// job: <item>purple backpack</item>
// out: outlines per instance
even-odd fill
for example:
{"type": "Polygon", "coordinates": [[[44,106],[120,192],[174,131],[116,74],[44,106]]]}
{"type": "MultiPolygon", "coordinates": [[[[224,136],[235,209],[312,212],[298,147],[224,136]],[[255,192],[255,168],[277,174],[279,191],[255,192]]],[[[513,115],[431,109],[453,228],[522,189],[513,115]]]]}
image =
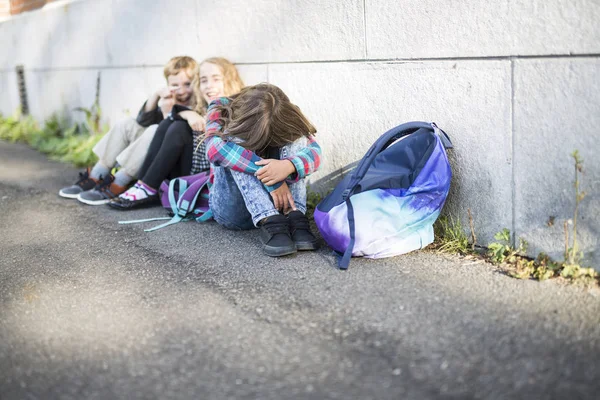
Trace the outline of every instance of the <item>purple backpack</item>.
{"type": "Polygon", "coordinates": [[[351,256],[361,256],[371,258],[383,258],[402,254],[425,247],[434,240],[433,224],[439,215],[449,192],[452,173],[445,149],[453,146],[446,134],[433,123],[419,122],[410,122],[394,128],[383,134],[372,146],[351,174],[347,175],[336,187],[333,192],[324,198],[317,206],[314,213],[315,222],[324,240],[341,255],[338,265],[342,270],[348,268],[351,256]]]}
{"type": "Polygon", "coordinates": [[[167,180],[163,181],[159,189],[159,193],[162,206],[169,211],[172,217],[163,217],[129,221],[120,221],[119,224],[127,224],[153,221],[164,220],[170,221],[149,229],[144,229],[147,233],[182,221],[195,220],[200,222],[208,220],[212,217],[212,213],[209,208],[209,200],[208,183],[211,171],[207,170],[197,174],[179,177],[171,180],[167,180]]]}

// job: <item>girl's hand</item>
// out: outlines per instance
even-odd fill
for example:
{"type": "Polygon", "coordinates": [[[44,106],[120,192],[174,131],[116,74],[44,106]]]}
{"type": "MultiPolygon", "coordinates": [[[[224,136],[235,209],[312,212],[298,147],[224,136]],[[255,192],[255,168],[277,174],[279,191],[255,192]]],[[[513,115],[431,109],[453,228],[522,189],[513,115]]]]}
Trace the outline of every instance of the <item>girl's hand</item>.
{"type": "Polygon", "coordinates": [[[275,208],[280,211],[284,212],[296,210],[293,198],[289,188],[285,182],[281,186],[270,193],[274,203],[275,208]]]}
{"type": "Polygon", "coordinates": [[[197,113],[193,111],[187,110],[179,113],[179,116],[187,121],[189,125],[192,129],[194,131],[204,132],[205,128],[205,119],[197,113]]]}
{"type": "Polygon", "coordinates": [[[294,165],[290,160],[264,159],[256,162],[256,165],[263,166],[254,174],[264,185],[271,186],[276,183],[284,181],[288,176],[296,172],[294,165]]]}

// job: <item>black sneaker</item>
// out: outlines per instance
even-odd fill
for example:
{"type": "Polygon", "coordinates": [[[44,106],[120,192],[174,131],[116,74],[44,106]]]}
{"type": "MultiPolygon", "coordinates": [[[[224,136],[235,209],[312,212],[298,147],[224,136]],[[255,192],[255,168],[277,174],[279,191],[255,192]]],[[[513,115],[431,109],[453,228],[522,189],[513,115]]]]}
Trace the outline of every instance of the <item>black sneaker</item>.
{"type": "Polygon", "coordinates": [[[80,172],[78,181],[74,185],[64,188],[59,191],[59,196],[66,198],[76,199],[80,193],[93,189],[99,181],[89,176],[90,169],[89,168],[84,172],[80,172]]]}
{"type": "Polygon", "coordinates": [[[114,176],[110,174],[98,183],[95,188],[87,191],[81,192],[76,198],[81,202],[90,205],[98,205],[107,204],[111,199],[115,198],[125,191],[128,187],[116,185],[114,182],[114,176]]]}
{"type": "Polygon", "coordinates": [[[297,252],[296,247],[290,235],[288,221],[286,217],[280,214],[268,217],[259,223],[260,233],[260,237],[263,244],[263,250],[266,255],[273,257],[285,256],[297,252]]]}
{"type": "Polygon", "coordinates": [[[311,231],[308,218],[300,211],[296,210],[289,213],[287,216],[289,223],[290,233],[297,250],[316,250],[319,248],[319,244],[318,240],[311,231]]]}

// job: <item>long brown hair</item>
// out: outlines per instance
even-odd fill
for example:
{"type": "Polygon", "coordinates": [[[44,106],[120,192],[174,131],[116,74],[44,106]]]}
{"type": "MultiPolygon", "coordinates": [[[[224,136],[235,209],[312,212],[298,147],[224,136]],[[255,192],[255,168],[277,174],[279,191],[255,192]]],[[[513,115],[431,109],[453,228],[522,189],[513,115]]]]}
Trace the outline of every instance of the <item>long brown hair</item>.
{"type": "Polygon", "coordinates": [[[247,149],[261,154],[269,147],[281,147],[305,136],[307,137],[316,133],[316,129],[303,114],[298,106],[292,104],[286,94],[280,88],[271,84],[263,83],[242,89],[240,93],[231,97],[231,102],[227,105],[220,105],[222,132],[217,134],[225,138],[236,138],[240,140],[240,145],[247,149]]]}
{"type": "Polygon", "coordinates": [[[235,65],[228,60],[222,57],[213,57],[205,59],[201,62],[196,70],[193,81],[194,92],[196,100],[196,106],[195,111],[201,115],[205,115],[208,105],[205,100],[200,91],[200,68],[203,64],[208,63],[214,64],[218,66],[223,74],[224,94],[229,97],[238,93],[244,86],[244,84],[235,65]]]}

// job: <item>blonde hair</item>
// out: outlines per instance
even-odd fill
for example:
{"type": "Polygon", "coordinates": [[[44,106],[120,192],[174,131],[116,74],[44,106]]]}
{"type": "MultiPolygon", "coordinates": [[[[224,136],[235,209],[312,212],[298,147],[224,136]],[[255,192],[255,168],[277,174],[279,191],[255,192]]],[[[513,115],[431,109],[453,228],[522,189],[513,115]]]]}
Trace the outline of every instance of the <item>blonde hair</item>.
{"type": "Polygon", "coordinates": [[[194,76],[193,84],[196,101],[196,107],[195,111],[202,115],[206,114],[207,103],[200,91],[200,75],[199,71],[201,66],[206,63],[216,64],[220,69],[223,75],[224,93],[227,97],[234,95],[240,92],[244,86],[244,84],[235,65],[228,60],[222,57],[212,57],[204,60],[200,63],[197,69],[197,72],[194,76]]]}
{"type": "Polygon", "coordinates": [[[316,129],[303,114],[298,106],[294,105],[283,91],[275,85],[264,83],[244,88],[239,94],[232,96],[230,104],[218,106],[221,113],[221,118],[220,122],[223,127],[222,132],[216,134],[226,139],[231,138],[241,139],[240,145],[249,150],[259,153],[266,151],[268,147],[282,147],[304,136],[308,136],[316,134],[316,129]]]}
{"type": "Polygon", "coordinates": [[[178,56],[170,59],[165,66],[163,71],[165,79],[168,79],[169,76],[178,74],[184,69],[187,73],[189,78],[194,78],[198,73],[199,66],[197,62],[192,58],[188,56],[178,56]]]}

